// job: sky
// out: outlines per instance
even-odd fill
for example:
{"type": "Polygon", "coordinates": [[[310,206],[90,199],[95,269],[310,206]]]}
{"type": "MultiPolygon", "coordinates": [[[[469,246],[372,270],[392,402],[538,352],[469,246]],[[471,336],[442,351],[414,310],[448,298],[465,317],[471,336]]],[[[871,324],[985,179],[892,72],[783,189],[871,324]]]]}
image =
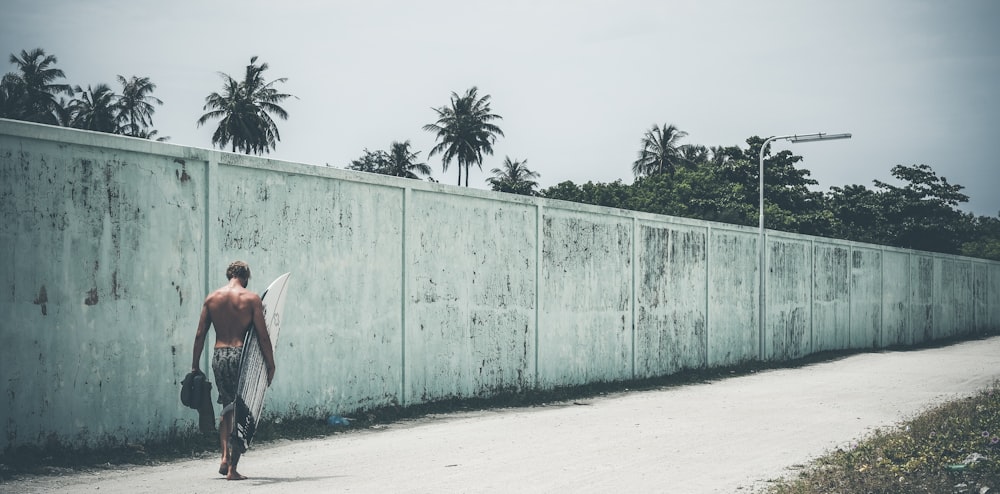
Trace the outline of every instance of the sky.
{"type": "Polygon", "coordinates": [[[1000,1],[988,0],[756,0],[501,0],[344,1],[162,0],[3,0],[0,19],[0,53],[5,55],[39,47],[56,56],[69,84],[84,86],[107,82],[117,89],[116,75],[150,77],[163,104],[155,110],[154,127],[172,143],[210,149],[213,123],[197,127],[207,94],[222,90],[221,72],[239,78],[253,55],[269,65],[265,79],[288,78],[277,89],[297,96],[281,104],[291,116],[278,124],[281,140],[269,158],[343,168],[367,150],[388,149],[391,142],[408,140],[439,181],[452,185],[458,180],[455,162],[443,173],[440,156],[427,157],[436,137],[421,128],[437,119],[433,108],[448,105],[450,95],[477,86],[480,95],[489,94],[505,136],[498,139],[480,170],[472,169],[470,187],[488,189],[485,179],[509,157],[538,172],[542,189],[563,182],[633,182],[632,167],[644,133],[654,125],[674,125],[689,134],[680,144],[745,147],[748,136],[852,132],[853,139],[811,143],[775,142],[773,151],[791,150],[819,183],[817,191],[855,183],[872,188],[875,179],[899,185],[889,172],[894,165],[926,164],[972,198],[960,208],[977,215],[1000,216],[1000,159],[994,150],[1000,123],[1000,1]]]}

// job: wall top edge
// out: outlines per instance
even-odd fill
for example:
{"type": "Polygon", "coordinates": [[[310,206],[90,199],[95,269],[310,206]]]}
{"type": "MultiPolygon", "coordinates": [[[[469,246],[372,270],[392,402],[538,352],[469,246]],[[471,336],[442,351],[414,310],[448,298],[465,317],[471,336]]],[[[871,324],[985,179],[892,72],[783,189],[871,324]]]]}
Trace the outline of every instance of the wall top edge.
{"type": "Polygon", "coordinates": [[[208,161],[213,153],[219,153],[219,151],[133,137],[109,134],[100,132],[69,128],[0,118],[0,135],[5,135],[13,137],[73,144],[112,149],[129,152],[155,154],[173,158],[182,158],[188,160],[208,161]]]}
{"type": "MultiPolygon", "coordinates": [[[[321,166],[165,142],[0,118],[0,134],[12,137],[111,149],[207,162],[214,160],[221,166],[244,167],[290,174],[320,177],[395,188],[455,195],[506,203],[512,203],[541,208],[619,217],[623,219],[640,221],[649,224],[676,225],[751,234],[758,234],[758,229],[754,227],[620,209],[539,197],[534,197],[389,176],[325,166],[321,166]]],[[[962,256],[921,251],[771,230],[766,230],[768,237],[911,254],[981,263],[1000,267],[1000,262],[962,256]]]]}

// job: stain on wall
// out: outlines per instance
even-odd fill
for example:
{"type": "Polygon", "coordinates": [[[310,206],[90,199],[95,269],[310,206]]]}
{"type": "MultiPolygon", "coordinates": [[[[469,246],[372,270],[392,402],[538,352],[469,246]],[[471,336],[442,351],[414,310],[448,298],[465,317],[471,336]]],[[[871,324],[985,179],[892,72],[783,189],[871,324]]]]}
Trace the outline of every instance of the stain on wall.
{"type": "Polygon", "coordinates": [[[709,301],[707,366],[735,365],[757,359],[759,355],[759,268],[758,237],[756,232],[712,228],[708,264],[708,291],[709,301]]]}
{"type": "Polygon", "coordinates": [[[546,208],[544,212],[540,287],[542,302],[539,317],[538,351],[539,385],[545,387],[627,379],[631,377],[632,359],[632,325],[631,296],[632,274],[632,220],[628,218],[595,214],[564,209],[546,208]]]}
{"type": "Polygon", "coordinates": [[[647,377],[671,374],[681,370],[703,368],[707,363],[707,293],[706,289],[707,229],[651,224],[642,222],[640,228],[639,274],[636,323],[636,377],[647,377]]]}
{"type": "Polygon", "coordinates": [[[777,360],[786,360],[799,358],[811,352],[813,335],[810,313],[812,306],[809,295],[810,291],[812,267],[809,242],[776,235],[769,235],[767,241],[767,268],[766,285],[767,307],[765,326],[765,349],[768,359],[777,360]]]}

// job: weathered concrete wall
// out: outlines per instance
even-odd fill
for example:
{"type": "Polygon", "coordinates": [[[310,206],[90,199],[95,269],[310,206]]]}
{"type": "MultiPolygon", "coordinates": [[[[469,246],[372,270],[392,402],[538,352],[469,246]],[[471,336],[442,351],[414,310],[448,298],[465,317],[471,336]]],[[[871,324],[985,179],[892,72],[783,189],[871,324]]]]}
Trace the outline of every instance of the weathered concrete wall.
{"type": "Polygon", "coordinates": [[[572,210],[572,205],[560,204],[568,209],[545,207],[543,211],[540,298],[540,311],[538,319],[538,381],[540,386],[547,388],[591,382],[629,379],[632,369],[632,305],[633,219],[623,216],[572,210]]]}
{"type": "Polygon", "coordinates": [[[767,300],[765,315],[765,358],[769,360],[788,360],[802,357],[810,353],[812,338],[810,287],[812,279],[812,269],[810,241],[785,234],[773,234],[768,237],[767,251],[767,275],[765,289],[767,300]]]}
{"type": "Polygon", "coordinates": [[[739,230],[709,225],[711,241],[709,251],[708,272],[709,322],[707,367],[735,365],[758,358],[760,333],[758,328],[759,306],[759,290],[758,235],[748,230],[739,230]]]}
{"type": "MultiPolygon", "coordinates": [[[[498,391],[531,387],[534,383],[536,280],[536,210],[530,205],[424,191],[412,191],[407,202],[406,283],[406,403],[416,403],[451,397],[485,396],[498,391]]],[[[398,281],[385,288],[398,286],[398,281]]]]}
{"type": "Polygon", "coordinates": [[[0,245],[6,257],[0,267],[0,286],[3,314],[0,324],[0,368],[5,406],[0,409],[0,446],[42,442],[51,436],[85,443],[101,437],[133,440],[167,431],[187,415],[158,396],[177,398],[177,370],[191,364],[189,324],[203,294],[203,232],[204,182],[191,179],[197,171],[185,165],[181,148],[175,156],[153,153],[136,141],[122,142],[114,148],[90,145],[90,139],[104,144],[108,140],[83,133],[58,133],[77,142],[23,139],[0,132],[0,206],[5,221],[0,222],[0,245]]]}
{"type": "MultiPolygon", "coordinates": [[[[653,377],[688,369],[739,364],[754,359],[790,359],[825,350],[884,347],[1000,330],[1000,263],[773,232],[766,239],[766,309],[763,336],[758,325],[758,237],[755,229],[453,187],[85,132],[0,120],[0,246],[8,256],[0,265],[0,374],[7,406],[0,409],[0,449],[55,440],[78,445],[141,441],[195,428],[195,414],[178,403],[179,380],[189,369],[191,346],[203,296],[225,282],[224,269],[232,259],[246,259],[253,268],[252,288],[259,290],[282,272],[291,272],[291,296],[276,349],[279,370],[265,410],[272,416],[316,416],[452,398],[487,396],[498,392],[653,377]]],[[[210,347],[201,364],[209,369],[210,347]]]]}
{"type": "Polygon", "coordinates": [[[882,339],[881,331],[883,302],[882,297],[882,253],[879,249],[860,247],[853,247],[851,251],[850,308],[850,348],[859,349],[876,348],[880,346],[882,339]]]}
{"type": "Polygon", "coordinates": [[[636,310],[636,378],[666,375],[685,369],[704,368],[707,363],[708,344],[707,283],[707,228],[676,225],[651,224],[640,222],[636,310]]]}
{"type": "Polygon", "coordinates": [[[849,261],[850,252],[848,246],[815,241],[812,249],[814,258],[812,268],[813,276],[812,317],[813,335],[813,349],[818,351],[847,349],[850,341],[849,329],[850,304],[849,261]]]}

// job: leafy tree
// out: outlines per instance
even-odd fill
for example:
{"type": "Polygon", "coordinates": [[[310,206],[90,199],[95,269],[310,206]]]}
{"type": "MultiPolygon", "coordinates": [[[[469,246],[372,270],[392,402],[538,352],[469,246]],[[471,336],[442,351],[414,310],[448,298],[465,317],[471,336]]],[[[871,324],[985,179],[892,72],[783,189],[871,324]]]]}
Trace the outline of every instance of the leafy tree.
{"type": "Polygon", "coordinates": [[[647,131],[641,142],[642,146],[638,154],[638,158],[633,164],[633,174],[637,177],[665,173],[673,175],[676,169],[685,160],[677,141],[688,135],[673,125],[659,127],[655,124],[647,131]]]}
{"type": "Polygon", "coordinates": [[[420,180],[418,174],[430,176],[432,170],[426,163],[417,163],[419,152],[410,151],[410,140],[402,142],[392,142],[389,151],[380,150],[372,151],[365,149],[363,154],[359,159],[353,160],[347,169],[420,180]]]}
{"type": "Polygon", "coordinates": [[[77,96],[70,101],[68,108],[70,118],[69,123],[71,127],[87,130],[109,133],[115,133],[118,128],[117,121],[116,95],[108,85],[102,83],[92,87],[88,86],[86,91],[79,86],[75,86],[77,96]]]}
{"type": "Polygon", "coordinates": [[[680,146],[679,151],[682,165],[690,169],[695,169],[701,164],[710,161],[712,155],[710,149],[703,145],[689,144],[687,145],[680,146]]]}
{"type": "Polygon", "coordinates": [[[835,237],[869,243],[888,245],[894,244],[883,229],[886,219],[883,213],[883,198],[877,190],[873,190],[861,185],[849,185],[844,187],[831,187],[827,202],[829,208],[834,219],[832,235],[835,237]]]}
{"type": "Polygon", "coordinates": [[[584,198],[581,190],[573,181],[565,181],[553,186],[539,191],[538,195],[547,198],[580,203],[589,203],[584,198]]]}
{"type": "Polygon", "coordinates": [[[539,184],[532,179],[539,178],[539,174],[527,168],[526,164],[528,160],[511,160],[508,155],[504,160],[503,168],[494,168],[490,171],[494,176],[487,179],[487,181],[491,186],[492,190],[497,191],[532,196],[537,195],[536,189],[539,184]]]}
{"type": "Polygon", "coordinates": [[[462,97],[452,91],[450,105],[432,109],[439,115],[436,123],[424,125],[423,130],[436,133],[437,143],[427,156],[431,157],[441,152],[443,169],[445,173],[452,159],[456,159],[459,167],[458,185],[462,185],[462,168],[466,175],[465,186],[468,187],[469,165],[476,164],[481,170],[483,154],[493,155],[492,146],[495,142],[497,135],[504,136],[503,132],[493,121],[503,119],[499,115],[491,113],[490,102],[490,95],[478,96],[476,87],[471,87],[462,97]]]}
{"type": "Polygon", "coordinates": [[[883,211],[885,222],[883,226],[889,241],[896,246],[947,253],[959,253],[962,243],[970,238],[972,218],[957,209],[958,204],[968,201],[968,196],[960,192],[964,186],[950,184],[945,177],[939,177],[929,166],[923,164],[912,166],[897,165],[891,169],[892,176],[906,183],[902,188],[877,180],[873,183],[881,190],[883,211]]]}
{"type": "Polygon", "coordinates": [[[378,173],[382,174],[388,166],[389,157],[385,151],[380,150],[374,151],[370,151],[366,148],[363,153],[362,157],[353,161],[346,169],[371,173],[378,173]]]}
{"type": "MultiPolygon", "coordinates": [[[[785,231],[824,236],[830,236],[832,217],[825,203],[826,199],[822,193],[810,190],[809,186],[814,186],[819,183],[810,177],[811,171],[796,166],[803,158],[785,149],[773,155],[766,149],[764,155],[765,181],[764,185],[765,207],[765,227],[785,231]]],[[[752,205],[755,212],[759,207],[759,168],[760,148],[766,139],[754,136],[747,139],[748,149],[726,148],[720,151],[724,159],[720,167],[720,178],[736,184],[743,197],[742,203],[752,205]]],[[[757,224],[756,214],[752,224],[757,224]]]]}
{"type": "Polygon", "coordinates": [[[743,194],[739,185],[720,178],[718,169],[706,162],[697,167],[681,167],[673,177],[663,174],[639,178],[634,182],[629,208],[648,212],[731,223],[748,225],[755,221],[756,215],[755,207],[742,201],[743,194]]]}
{"type": "Polygon", "coordinates": [[[414,152],[410,150],[410,140],[402,142],[392,142],[389,150],[386,154],[387,160],[382,173],[403,178],[420,179],[417,174],[430,176],[432,172],[431,168],[425,163],[417,163],[419,152],[414,152]]]}
{"type": "Polygon", "coordinates": [[[122,93],[117,100],[117,112],[116,120],[118,133],[130,136],[150,138],[157,131],[151,131],[152,123],[152,115],[155,111],[153,104],[162,105],[163,101],[151,95],[157,86],[147,77],[133,76],[127,79],[119,74],[117,78],[122,87],[122,93]]]}
{"type": "Polygon", "coordinates": [[[56,79],[65,78],[63,71],[54,67],[58,59],[53,55],[47,55],[43,49],[36,48],[30,51],[22,50],[19,56],[11,53],[9,61],[16,66],[16,72],[7,73],[0,81],[0,117],[53,125],[59,125],[65,122],[65,112],[63,106],[57,98],[59,94],[74,94],[69,84],[56,83],[56,79]]]}
{"type": "Polygon", "coordinates": [[[220,75],[224,80],[222,93],[214,92],[207,97],[203,109],[209,111],[197,120],[198,127],[213,119],[221,119],[212,138],[212,143],[222,148],[230,145],[233,152],[238,150],[247,154],[262,154],[274,149],[281,136],[271,115],[273,114],[284,120],[288,119],[288,114],[279,104],[293,95],[278,92],[273,85],[286,82],[288,78],[279,78],[266,83],[262,73],[269,68],[267,63],[256,64],[258,56],[253,56],[246,68],[243,81],[238,81],[220,71],[220,75]]]}
{"type": "Polygon", "coordinates": [[[579,186],[570,181],[566,181],[544,190],[540,191],[539,195],[548,198],[602,206],[629,209],[632,195],[631,186],[624,184],[620,179],[609,183],[594,183],[589,181],[579,186]]]}
{"type": "Polygon", "coordinates": [[[980,216],[973,220],[971,240],[963,244],[960,252],[962,255],[1000,261],[1000,213],[997,217],[980,216]]]}
{"type": "Polygon", "coordinates": [[[965,187],[948,183],[947,179],[939,176],[927,165],[904,166],[898,165],[891,169],[892,175],[904,184],[899,186],[876,180],[874,190],[858,185],[832,187],[827,199],[833,218],[834,235],[846,239],[900,247],[954,254],[965,252],[982,257],[990,255],[992,221],[986,217],[978,219],[957,209],[958,204],[968,201],[968,197],[960,191],[965,187]]]}

